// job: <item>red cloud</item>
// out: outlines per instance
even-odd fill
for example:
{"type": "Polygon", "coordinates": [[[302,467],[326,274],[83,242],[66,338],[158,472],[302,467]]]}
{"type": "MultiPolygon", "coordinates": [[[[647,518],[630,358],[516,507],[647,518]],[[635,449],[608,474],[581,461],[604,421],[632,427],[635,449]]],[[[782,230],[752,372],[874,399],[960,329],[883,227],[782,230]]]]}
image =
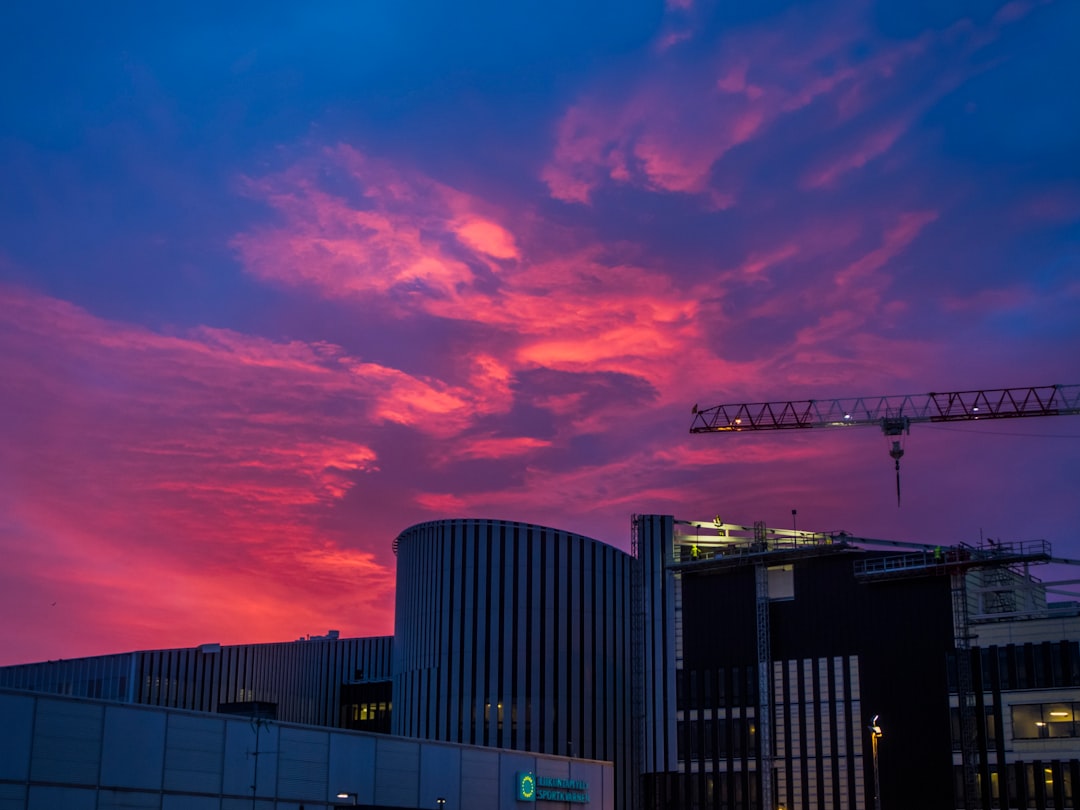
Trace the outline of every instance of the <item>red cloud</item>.
{"type": "Polygon", "coordinates": [[[454,459],[499,459],[522,455],[534,450],[549,447],[553,444],[549,441],[531,437],[505,437],[488,436],[464,439],[458,444],[454,451],[454,459]]]}
{"type": "Polygon", "coordinates": [[[677,289],[665,274],[621,262],[596,245],[580,246],[526,216],[516,218],[523,223],[518,234],[481,201],[416,174],[393,169],[344,147],[327,151],[319,158],[334,172],[351,171],[359,204],[314,186],[319,163],[303,164],[277,177],[251,183],[250,188],[268,193],[267,199],[286,218],[281,226],[239,236],[234,241],[249,272],[261,278],[301,286],[313,284],[326,297],[377,302],[381,312],[414,318],[423,313],[457,324],[483,327],[498,336],[468,378],[468,391],[487,391],[487,397],[465,397],[450,381],[395,381],[395,372],[384,368],[365,375],[384,379],[392,395],[392,406],[376,411],[382,419],[415,425],[437,415],[445,436],[463,430],[466,425],[457,415],[493,412],[509,404],[508,384],[515,372],[532,367],[621,372],[662,383],[668,375],[657,377],[655,369],[668,357],[685,349],[701,363],[716,364],[692,348],[700,337],[694,294],[677,289]],[[394,268],[403,266],[453,268],[439,283],[405,284],[394,268]],[[376,230],[341,225],[377,217],[383,224],[376,230]],[[420,384],[427,389],[425,397],[411,395],[409,388],[420,384]],[[377,258],[387,260],[389,272],[382,272],[377,258]],[[407,295],[408,311],[400,307],[407,295]]]}
{"type": "MultiPolygon", "coordinates": [[[[321,251],[321,262],[329,268],[372,253],[374,245],[386,253],[459,269],[453,285],[410,288],[405,311],[401,287],[395,282],[358,287],[352,273],[321,275],[317,288],[322,295],[379,311],[396,322],[415,324],[432,315],[459,337],[455,358],[448,350],[437,379],[423,379],[386,367],[354,366],[363,377],[381,382],[373,415],[383,420],[433,431],[453,444],[439,458],[505,457],[506,446],[463,439],[479,417],[509,414],[517,397],[514,381],[533,368],[572,373],[612,373],[643,381],[657,395],[650,408],[686,403],[686,380],[708,380],[711,387],[753,389],[759,380],[782,379],[810,356],[823,363],[831,380],[881,367],[859,334],[876,320],[903,313],[906,302],[883,297],[891,282],[884,268],[911,244],[934,213],[901,214],[883,235],[874,237],[873,225],[854,221],[823,229],[819,222],[750,253],[742,263],[691,286],[681,285],[667,269],[638,264],[627,249],[599,245],[522,212],[497,211],[478,199],[407,170],[393,168],[341,146],[251,187],[276,190],[268,199],[283,215],[282,223],[235,239],[251,273],[289,285],[308,286],[314,272],[272,246],[291,244],[302,256],[321,251]],[[805,267],[802,284],[785,286],[742,312],[760,318],[781,318],[793,324],[794,343],[768,356],[745,357],[737,348],[737,317],[717,314],[716,305],[734,284],[771,284],[774,267],[805,267]],[[321,233],[374,210],[390,224],[383,230],[347,232],[332,248],[321,233]],[[344,173],[353,179],[352,191],[329,193],[318,186],[317,177],[344,173]],[[709,334],[731,335],[732,351],[710,343],[709,334]]],[[[601,430],[620,404],[615,400],[587,406],[570,392],[558,392],[531,403],[559,415],[560,437],[601,430]]],[[[360,274],[365,279],[378,268],[367,258],[360,274]]]]}
{"type": "MultiPolygon", "coordinates": [[[[107,322],[60,301],[8,288],[0,290],[0,374],[5,380],[7,418],[0,424],[5,448],[2,534],[5,548],[26,548],[6,560],[3,591],[7,615],[20,616],[36,604],[78,605],[78,620],[69,615],[71,637],[59,632],[52,641],[69,654],[100,652],[88,627],[109,627],[114,647],[190,645],[192,627],[204,627],[203,639],[271,640],[340,625],[348,633],[390,631],[392,576],[381,541],[378,550],[353,547],[354,537],[320,529],[320,522],[378,465],[377,453],[356,427],[393,419],[434,435],[470,421],[483,406],[472,392],[423,381],[399,371],[355,362],[333,346],[272,342],[221,330],[202,329],[171,336],[107,322]],[[361,597],[351,588],[358,576],[366,583],[361,597]],[[170,625],[182,626],[184,637],[171,636],[170,625]],[[202,606],[200,618],[189,615],[194,603],[202,606]]],[[[498,369],[479,370],[482,379],[498,369]]]]}

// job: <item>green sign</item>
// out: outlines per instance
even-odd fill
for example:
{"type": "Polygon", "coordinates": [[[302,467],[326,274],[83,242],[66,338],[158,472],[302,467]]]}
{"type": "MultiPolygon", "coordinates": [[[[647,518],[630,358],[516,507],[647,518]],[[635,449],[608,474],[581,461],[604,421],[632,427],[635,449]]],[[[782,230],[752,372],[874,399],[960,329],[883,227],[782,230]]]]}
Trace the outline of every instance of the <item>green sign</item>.
{"type": "Polygon", "coordinates": [[[589,802],[588,783],[582,780],[556,778],[552,777],[537,777],[531,772],[518,772],[516,780],[517,788],[517,800],[530,802],[543,801],[562,802],[584,804],[589,802]]]}
{"type": "Polygon", "coordinates": [[[536,780],[533,772],[518,772],[516,776],[517,790],[517,800],[527,802],[535,802],[536,798],[536,780]]]}

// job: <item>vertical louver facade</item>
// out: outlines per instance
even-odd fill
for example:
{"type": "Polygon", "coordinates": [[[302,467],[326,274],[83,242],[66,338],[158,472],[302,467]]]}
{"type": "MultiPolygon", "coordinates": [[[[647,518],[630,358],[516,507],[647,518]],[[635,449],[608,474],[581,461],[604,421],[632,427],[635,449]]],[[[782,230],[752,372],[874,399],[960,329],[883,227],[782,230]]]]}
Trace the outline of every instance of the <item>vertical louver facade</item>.
{"type": "Polygon", "coordinates": [[[165,707],[216,712],[231,704],[272,704],[277,720],[338,727],[341,723],[341,693],[344,684],[389,680],[393,638],[385,637],[345,639],[315,639],[290,642],[226,646],[211,644],[202,647],[146,651],[0,668],[0,687],[165,707]]]}
{"type": "Polygon", "coordinates": [[[577,534],[529,524],[497,520],[463,519],[427,522],[407,529],[395,541],[398,564],[395,621],[393,734],[615,762],[616,794],[628,798],[633,777],[631,719],[631,569],[636,561],[620,550],[577,534]]]}

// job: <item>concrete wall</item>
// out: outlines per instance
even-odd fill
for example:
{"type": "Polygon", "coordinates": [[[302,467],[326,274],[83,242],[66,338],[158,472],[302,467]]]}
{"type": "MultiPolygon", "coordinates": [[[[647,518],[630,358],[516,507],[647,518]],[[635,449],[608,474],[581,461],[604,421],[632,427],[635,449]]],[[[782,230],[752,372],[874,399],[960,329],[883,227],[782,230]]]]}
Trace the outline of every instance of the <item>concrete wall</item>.
{"type": "MultiPolygon", "coordinates": [[[[611,764],[264,721],[258,725],[244,718],[0,690],[0,810],[105,810],[134,808],[148,810],[325,810],[334,806],[337,792],[356,793],[359,805],[412,808],[436,808],[436,798],[446,798],[445,810],[521,810],[515,799],[515,773],[526,770],[543,775],[587,781],[591,800],[585,808],[615,810],[611,764]]],[[[538,810],[563,810],[567,803],[538,804],[538,810]]]]}

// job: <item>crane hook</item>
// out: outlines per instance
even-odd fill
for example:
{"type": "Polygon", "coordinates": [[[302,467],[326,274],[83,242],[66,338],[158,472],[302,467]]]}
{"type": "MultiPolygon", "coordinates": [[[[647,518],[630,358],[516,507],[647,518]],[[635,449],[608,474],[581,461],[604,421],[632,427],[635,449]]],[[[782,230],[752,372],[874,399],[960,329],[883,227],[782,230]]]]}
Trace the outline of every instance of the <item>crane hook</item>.
{"type": "Polygon", "coordinates": [[[900,507],[901,500],[900,493],[900,459],[904,456],[904,451],[899,440],[894,440],[890,451],[890,457],[894,459],[895,464],[896,478],[897,507],[900,507]]]}
{"type": "Polygon", "coordinates": [[[902,440],[894,437],[901,437],[905,434],[910,433],[910,418],[898,414],[882,418],[881,423],[882,430],[886,437],[892,439],[892,446],[890,450],[890,455],[895,461],[897,499],[898,509],[900,505],[900,479],[899,475],[900,459],[904,454],[904,450],[902,446],[902,440]]]}

